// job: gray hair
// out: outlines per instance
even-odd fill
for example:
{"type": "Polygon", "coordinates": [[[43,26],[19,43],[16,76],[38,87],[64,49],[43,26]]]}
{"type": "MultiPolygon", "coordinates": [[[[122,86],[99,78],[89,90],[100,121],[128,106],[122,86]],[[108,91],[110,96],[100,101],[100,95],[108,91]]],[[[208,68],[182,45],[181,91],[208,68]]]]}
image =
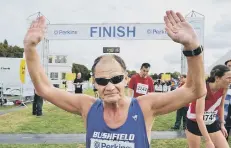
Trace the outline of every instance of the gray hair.
{"type": "MultiPolygon", "coordinates": [[[[113,54],[110,55],[110,56],[116,60],[120,65],[125,72],[126,70],[126,65],[123,59],[117,55],[113,54]]],[[[107,56],[109,55],[103,55],[98,57],[94,60],[94,63],[91,70],[92,70],[92,74],[94,77],[95,69],[96,66],[103,57],[107,56]]]]}

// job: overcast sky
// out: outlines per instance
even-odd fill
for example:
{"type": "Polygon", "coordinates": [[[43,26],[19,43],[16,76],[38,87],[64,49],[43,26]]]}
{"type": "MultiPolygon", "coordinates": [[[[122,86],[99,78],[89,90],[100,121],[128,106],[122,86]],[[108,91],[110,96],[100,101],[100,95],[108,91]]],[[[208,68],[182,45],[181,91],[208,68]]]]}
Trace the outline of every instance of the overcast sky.
{"type": "MultiPolygon", "coordinates": [[[[231,49],[231,10],[229,6],[231,6],[231,0],[145,0],[67,0],[14,0],[0,0],[1,4],[0,15],[1,20],[0,27],[0,41],[7,39],[9,44],[23,47],[23,40],[28,24],[27,18],[31,15],[39,11],[47,17],[52,25],[53,24],[100,23],[163,23],[163,16],[165,15],[165,11],[171,9],[175,11],[178,11],[185,15],[194,10],[204,15],[205,19],[205,67],[209,66],[231,49]]],[[[154,40],[152,41],[119,41],[115,40],[107,41],[81,41],[75,40],[77,41],[50,41],[50,50],[52,53],[65,54],[69,56],[69,61],[70,63],[74,62],[86,65],[90,68],[95,58],[102,54],[102,47],[107,46],[119,46],[121,50],[120,56],[123,57],[127,65],[128,69],[133,70],[133,69],[138,70],[143,62],[149,62],[151,65],[151,72],[167,72],[180,71],[181,47],[180,45],[171,41],[154,40]]]]}

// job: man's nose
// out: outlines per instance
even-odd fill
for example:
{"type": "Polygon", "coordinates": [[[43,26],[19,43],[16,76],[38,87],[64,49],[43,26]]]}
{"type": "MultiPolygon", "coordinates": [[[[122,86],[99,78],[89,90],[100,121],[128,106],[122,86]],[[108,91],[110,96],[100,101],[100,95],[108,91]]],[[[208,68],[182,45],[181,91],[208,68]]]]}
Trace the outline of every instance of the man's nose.
{"type": "Polygon", "coordinates": [[[115,88],[114,83],[113,85],[110,81],[106,86],[106,88],[104,89],[109,90],[113,90],[115,88]]]}

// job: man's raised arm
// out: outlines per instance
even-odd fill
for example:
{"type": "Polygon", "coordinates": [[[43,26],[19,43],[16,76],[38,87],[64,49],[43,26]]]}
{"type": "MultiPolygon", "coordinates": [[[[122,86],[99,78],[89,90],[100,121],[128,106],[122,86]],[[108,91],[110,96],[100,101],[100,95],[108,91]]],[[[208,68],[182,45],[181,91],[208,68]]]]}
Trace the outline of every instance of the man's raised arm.
{"type": "MultiPolygon", "coordinates": [[[[170,38],[174,41],[183,45],[184,47],[184,52],[187,58],[188,68],[186,84],[182,87],[170,92],[164,93],[151,93],[147,95],[140,97],[140,100],[148,100],[146,105],[151,104],[150,108],[153,112],[153,115],[156,115],[168,113],[178,109],[195,100],[205,96],[207,92],[205,83],[203,58],[199,40],[194,30],[188,22],[184,18],[180,13],[175,13],[172,11],[167,11],[166,14],[167,14],[164,18],[166,26],[166,30],[170,38]],[[195,54],[191,54],[194,50],[195,54]],[[190,55],[192,56],[187,56],[190,55]]],[[[140,101],[143,102],[145,101],[140,101]]]]}
{"type": "Polygon", "coordinates": [[[45,26],[45,18],[40,16],[37,20],[32,23],[24,39],[24,49],[26,62],[30,76],[34,85],[36,91],[38,95],[39,95],[50,102],[61,108],[70,112],[81,114],[84,105],[83,105],[81,100],[85,100],[85,102],[89,102],[86,100],[88,99],[93,101],[94,99],[88,96],[84,95],[75,95],[59,89],[54,87],[53,86],[49,81],[45,73],[43,68],[40,63],[39,56],[36,50],[36,46],[44,37],[46,24],[45,26]]]}

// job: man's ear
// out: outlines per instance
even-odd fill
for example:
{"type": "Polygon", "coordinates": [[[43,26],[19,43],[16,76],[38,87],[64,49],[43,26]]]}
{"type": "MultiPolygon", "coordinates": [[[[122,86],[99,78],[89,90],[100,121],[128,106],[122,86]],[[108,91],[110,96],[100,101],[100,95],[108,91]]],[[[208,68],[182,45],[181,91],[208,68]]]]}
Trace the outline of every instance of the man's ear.
{"type": "Polygon", "coordinates": [[[128,75],[125,75],[125,80],[128,81],[128,75]]]}

